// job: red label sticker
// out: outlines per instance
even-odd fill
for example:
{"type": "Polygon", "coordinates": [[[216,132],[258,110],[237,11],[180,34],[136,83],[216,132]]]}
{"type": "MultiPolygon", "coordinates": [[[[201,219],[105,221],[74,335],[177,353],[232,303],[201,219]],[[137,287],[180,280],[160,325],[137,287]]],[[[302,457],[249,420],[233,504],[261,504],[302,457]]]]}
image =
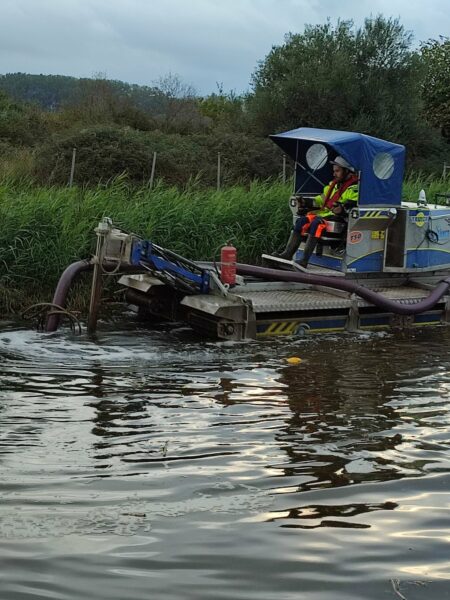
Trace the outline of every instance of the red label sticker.
{"type": "Polygon", "coordinates": [[[349,233],[349,242],[352,244],[356,244],[361,242],[363,238],[363,233],[359,231],[353,231],[349,233]]]}

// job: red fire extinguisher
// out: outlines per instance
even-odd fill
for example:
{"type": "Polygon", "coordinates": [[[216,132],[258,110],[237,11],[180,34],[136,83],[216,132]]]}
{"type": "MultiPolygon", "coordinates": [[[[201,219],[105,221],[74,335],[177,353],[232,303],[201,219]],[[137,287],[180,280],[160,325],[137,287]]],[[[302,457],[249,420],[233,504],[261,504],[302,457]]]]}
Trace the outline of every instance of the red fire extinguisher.
{"type": "Polygon", "coordinates": [[[236,281],[236,269],[237,251],[235,247],[230,244],[221,248],[220,262],[221,264],[221,279],[222,283],[231,285],[235,285],[236,281]]]}

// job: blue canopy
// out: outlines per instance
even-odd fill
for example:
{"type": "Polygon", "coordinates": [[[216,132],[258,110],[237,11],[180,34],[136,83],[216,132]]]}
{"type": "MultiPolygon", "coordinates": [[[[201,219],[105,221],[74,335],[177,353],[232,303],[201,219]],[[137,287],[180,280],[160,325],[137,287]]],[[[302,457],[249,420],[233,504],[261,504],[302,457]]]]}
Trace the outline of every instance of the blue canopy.
{"type": "Polygon", "coordinates": [[[330,161],[341,155],[354,167],[360,178],[359,193],[359,204],[365,206],[400,206],[405,157],[405,147],[401,145],[359,133],[310,128],[299,128],[287,132],[269,136],[296,163],[296,191],[306,193],[320,193],[325,185],[332,179],[332,167],[330,161]]]}

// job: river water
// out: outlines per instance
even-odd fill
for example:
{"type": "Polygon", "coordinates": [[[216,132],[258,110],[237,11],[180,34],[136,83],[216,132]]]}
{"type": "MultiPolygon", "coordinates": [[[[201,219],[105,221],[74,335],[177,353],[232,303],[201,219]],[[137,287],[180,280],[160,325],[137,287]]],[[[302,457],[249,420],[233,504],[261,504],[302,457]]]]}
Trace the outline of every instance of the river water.
{"type": "Polygon", "coordinates": [[[52,335],[33,332],[14,322],[0,323],[0,600],[54,599],[63,600],[231,599],[256,600],[385,598],[434,599],[450,598],[450,328],[438,327],[409,333],[331,336],[238,343],[203,341],[186,329],[173,327],[151,331],[136,325],[102,323],[96,340],[64,331],[52,335]],[[290,366],[287,357],[300,356],[302,363],[290,366]]]}

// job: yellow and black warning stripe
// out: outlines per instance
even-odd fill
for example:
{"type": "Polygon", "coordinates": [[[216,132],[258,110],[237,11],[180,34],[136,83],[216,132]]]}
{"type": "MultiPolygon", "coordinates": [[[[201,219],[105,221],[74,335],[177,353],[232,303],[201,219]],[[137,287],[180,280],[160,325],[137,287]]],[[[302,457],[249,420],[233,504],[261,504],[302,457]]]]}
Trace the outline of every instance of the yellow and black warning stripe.
{"type": "Polygon", "coordinates": [[[389,215],[385,212],[387,211],[379,210],[370,210],[360,215],[360,218],[387,218],[388,216],[389,215]]]}
{"type": "Polygon", "coordinates": [[[265,335],[290,335],[294,334],[296,330],[300,323],[300,321],[288,321],[284,322],[273,322],[260,334],[265,335]]]}

